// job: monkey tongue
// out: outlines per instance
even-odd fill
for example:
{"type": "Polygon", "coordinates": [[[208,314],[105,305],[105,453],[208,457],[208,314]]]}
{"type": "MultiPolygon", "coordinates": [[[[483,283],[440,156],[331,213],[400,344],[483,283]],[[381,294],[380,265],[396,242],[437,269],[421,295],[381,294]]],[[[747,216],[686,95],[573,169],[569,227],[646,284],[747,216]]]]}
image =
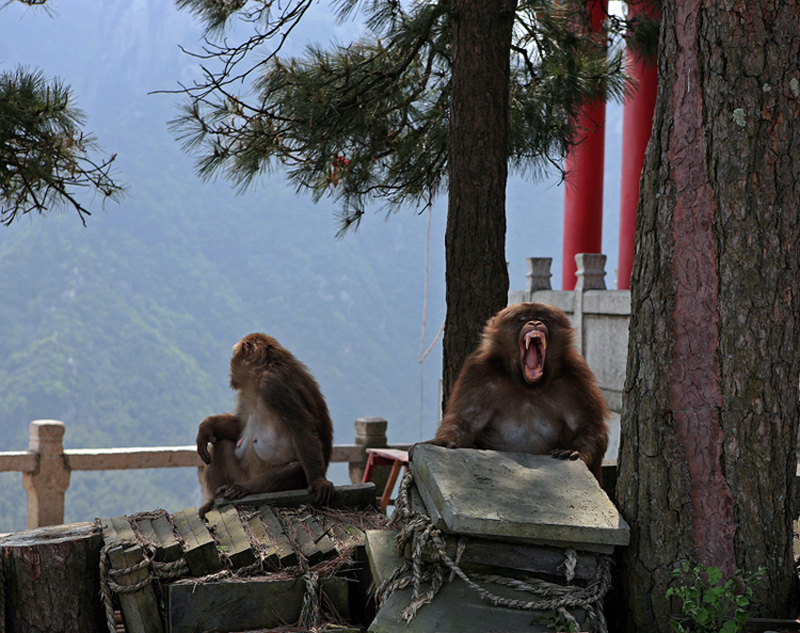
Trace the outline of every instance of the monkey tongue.
{"type": "Polygon", "coordinates": [[[544,343],[541,337],[532,332],[528,334],[525,338],[522,354],[524,376],[527,381],[531,383],[535,383],[541,379],[543,374],[543,368],[545,357],[545,348],[544,343]]]}

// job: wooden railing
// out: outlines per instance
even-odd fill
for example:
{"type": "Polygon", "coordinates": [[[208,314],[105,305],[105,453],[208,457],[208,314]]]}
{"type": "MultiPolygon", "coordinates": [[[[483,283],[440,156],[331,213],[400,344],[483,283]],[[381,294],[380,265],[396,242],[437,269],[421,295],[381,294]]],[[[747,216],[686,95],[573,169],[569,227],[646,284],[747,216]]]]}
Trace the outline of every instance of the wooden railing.
{"type": "MultiPolygon", "coordinates": [[[[27,528],[32,528],[63,523],[65,494],[69,487],[71,471],[122,470],[150,468],[189,467],[203,467],[195,446],[118,448],[100,449],[63,449],[65,425],[57,420],[38,420],[30,423],[29,447],[27,451],[0,452],[0,472],[18,471],[23,473],[23,485],[27,493],[27,528]]],[[[366,461],[365,448],[407,448],[408,444],[386,444],[387,421],[380,418],[360,418],[355,421],[355,444],[334,445],[331,462],[348,462],[350,479],[354,483],[360,483],[366,461]]]]}

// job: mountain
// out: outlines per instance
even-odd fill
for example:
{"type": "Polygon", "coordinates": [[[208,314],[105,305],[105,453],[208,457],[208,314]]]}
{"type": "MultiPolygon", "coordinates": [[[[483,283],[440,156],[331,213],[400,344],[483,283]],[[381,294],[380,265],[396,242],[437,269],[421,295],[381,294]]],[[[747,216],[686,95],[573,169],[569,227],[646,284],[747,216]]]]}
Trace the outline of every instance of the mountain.
{"type": "MultiPolygon", "coordinates": [[[[189,15],[179,13],[169,0],[104,1],[49,5],[52,14],[13,3],[0,10],[0,63],[5,70],[23,64],[68,82],[106,152],[116,152],[119,177],[128,187],[127,198],[102,210],[96,200],[86,228],[73,213],[25,219],[0,230],[0,413],[1,451],[27,448],[28,423],[35,419],[60,419],[66,424],[66,447],[191,445],[201,418],[230,409],[232,400],[226,379],[231,346],[246,333],[269,332],[303,361],[318,379],[335,422],[335,442],[351,443],[354,418],[375,415],[389,419],[389,441],[413,441],[433,435],[438,419],[438,380],[442,370],[440,345],[419,365],[424,302],[427,218],[410,208],[386,218],[378,208],[354,234],[335,240],[334,206],[326,200],[316,205],[287,186],[280,173],[266,175],[252,191],[237,197],[227,182],[202,183],[168,131],[166,122],[176,115],[177,95],[160,93],[196,76],[199,60],[181,52],[179,45],[196,52],[202,45],[200,31],[189,15]]],[[[198,503],[196,475],[189,469],[119,473],[72,473],[65,520],[84,520],[163,507],[171,511],[198,503]]],[[[512,289],[524,286],[525,256],[553,256],[555,287],[559,279],[563,189],[554,182],[535,185],[518,178],[509,183],[507,248],[512,289]]],[[[444,232],[446,200],[439,200],[431,215],[426,348],[444,320],[444,232]]],[[[0,475],[5,493],[0,501],[0,532],[25,528],[25,499],[18,473],[0,475]]],[[[325,8],[318,7],[300,38],[347,41],[358,26],[337,25],[325,8]]],[[[346,483],[345,467],[332,468],[334,482],[346,483]]],[[[605,229],[614,237],[614,218],[605,229]]]]}

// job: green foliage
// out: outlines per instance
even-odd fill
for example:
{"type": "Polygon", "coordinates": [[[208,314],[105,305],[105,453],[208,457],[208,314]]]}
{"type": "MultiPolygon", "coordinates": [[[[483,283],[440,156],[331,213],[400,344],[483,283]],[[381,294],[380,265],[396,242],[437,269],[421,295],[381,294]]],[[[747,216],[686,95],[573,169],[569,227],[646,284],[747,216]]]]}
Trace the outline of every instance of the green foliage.
{"type": "Polygon", "coordinates": [[[0,73],[0,222],[8,226],[19,216],[35,211],[41,214],[56,207],[69,206],[74,207],[83,223],[90,213],[80,200],[79,191],[90,188],[107,199],[119,198],[124,190],[111,178],[111,165],[116,155],[98,163],[91,155],[97,149],[95,139],[80,129],[85,120],[83,113],[72,106],[70,90],[58,80],[46,81],[41,72],[19,68],[14,71],[0,73]]]}
{"type": "MultiPolygon", "coordinates": [[[[180,116],[170,123],[186,150],[198,153],[197,169],[206,180],[222,175],[244,190],[264,171],[281,166],[298,189],[309,189],[317,199],[327,194],[342,203],[341,231],[358,225],[368,202],[383,198],[391,211],[407,203],[426,204],[446,186],[451,64],[451,11],[449,1],[405,3],[377,0],[367,3],[349,0],[335,2],[341,20],[353,18],[363,8],[368,34],[359,41],[329,49],[311,46],[301,58],[282,59],[278,55],[287,34],[298,24],[310,0],[295,0],[280,7],[269,1],[220,3],[216,0],[180,0],[180,6],[191,10],[206,23],[208,33],[219,32],[236,16],[255,25],[256,35],[237,45],[208,43],[202,58],[219,62],[218,68],[204,64],[204,80],[183,89],[188,97],[180,116]],[[235,92],[242,83],[247,87],[243,95],[235,92]]],[[[573,114],[580,105],[597,98],[620,98],[626,88],[621,51],[614,46],[609,54],[604,39],[588,34],[584,13],[564,10],[565,4],[539,0],[520,1],[511,49],[510,123],[509,155],[512,166],[539,174],[562,157],[579,130],[573,114]]],[[[627,26],[623,20],[609,20],[617,35],[627,26]]]]}
{"type": "Polygon", "coordinates": [[[746,573],[738,569],[733,577],[723,582],[722,572],[717,567],[701,565],[691,568],[688,562],[684,562],[682,567],[673,571],[674,578],[683,578],[684,584],[669,588],[666,595],[677,598],[681,605],[681,611],[685,617],[680,621],[672,621],[672,628],[675,633],[736,633],[742,630],[749,618],[749,606],[755,586],[764,573],[763,567],[754,573],[746,573]]]}

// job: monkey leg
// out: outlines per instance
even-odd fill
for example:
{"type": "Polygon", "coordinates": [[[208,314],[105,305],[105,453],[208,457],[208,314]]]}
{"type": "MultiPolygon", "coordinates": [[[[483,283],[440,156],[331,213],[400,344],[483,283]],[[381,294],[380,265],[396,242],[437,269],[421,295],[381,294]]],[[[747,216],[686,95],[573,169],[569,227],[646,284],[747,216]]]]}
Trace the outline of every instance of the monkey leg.
{"type": "Polygon", "coordinates": [[[203,505],[200,510],[200,515],[204,516],[206,511],[211,507],[215,496],[221,496],[215,493],[220,488],[237,481],[243,481],[247,476],[235,454],[235,443],[227,440],[219,440],[211,449],[212,460],[204,469],[201,482],[201,489],[203,505]]]}
{"type": "Polygon", "coordinates": [[[241,477],[234,480],[225,482],[215,490],[215,496],[230,499],[236,499],[247,495],[307,488],[308,484],[305,473],[299,461],[294,461],[284,464],[267,468],[256,476],[248,479],[241,477]]]}

